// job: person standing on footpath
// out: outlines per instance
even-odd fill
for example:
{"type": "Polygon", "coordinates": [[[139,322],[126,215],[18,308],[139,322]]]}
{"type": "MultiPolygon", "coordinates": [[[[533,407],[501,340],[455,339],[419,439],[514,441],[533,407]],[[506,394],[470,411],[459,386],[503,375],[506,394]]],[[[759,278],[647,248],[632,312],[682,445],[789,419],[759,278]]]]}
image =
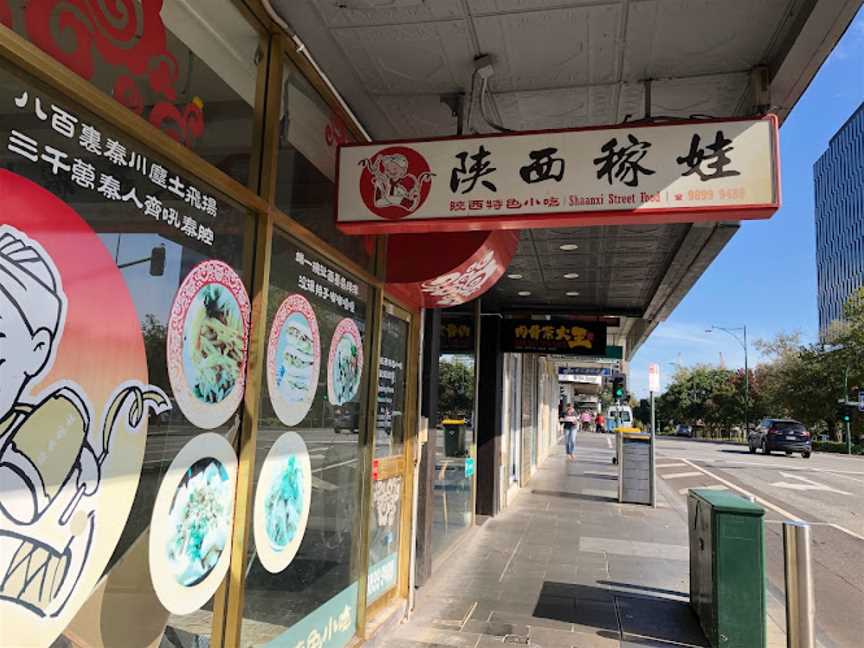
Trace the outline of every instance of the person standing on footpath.
{"type": "Polygon", "coordinates": [[[568,403],[564,412],[562,420],[564,426],[565,442],[565,447],[568,460],[575,460],[575,446],[578,418],[572,404],[568,403]]]}

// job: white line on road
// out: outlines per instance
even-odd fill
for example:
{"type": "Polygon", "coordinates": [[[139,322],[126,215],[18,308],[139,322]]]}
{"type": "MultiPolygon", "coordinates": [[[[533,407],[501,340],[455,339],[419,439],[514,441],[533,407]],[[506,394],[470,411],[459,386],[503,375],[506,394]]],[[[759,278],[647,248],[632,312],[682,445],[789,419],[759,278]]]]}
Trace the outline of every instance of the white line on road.
{"type": "Polygon", "coordinates": [[[612,447],[612,441],[610,437],[606,437],[606,441],[607,447],[611,449],[612,447]]]}
{"type": "Polygon", "coordinates": [[[830,492],[844,495],[851,496],[851,493],[833,488],[813,481],[804,477],[797,475],[781,471],[780,475],[787,479],[793,479],[802,483],[778,482],[772,483],[772,486],[793,490],[808,491],[819,491],[830,492]]]}
{"type": "Polygon", "coordinates": [[[858,534],[835,523],[833,523],[829,525],[860,540],[864,542],[864,536],[858,534]]]}
{"type": "Polygon", "coordinates": [[[679,463],[674,463],[656,464],[656,468],[660,469],[661,468],[678,467],[682,467],[686,465],[686,464],[678,462],[679,463]]]}
{"type": "MultiPolygon", "coordinates": [[[[792,521],[801,522],[806,522],[803,519],[790,513],[784,509],[762,498],[731,482],[722,478],[699,466],[687,459],[683,459],[688,465],[710,477],[726,485],[730,488],[741,493],[749,498],[753,498],[757,502],[792,521]]],[[[830,524],[836,529],[860,540],[864,541],[864,537],[838,524],[830,524]]]]}
{"type": "Polygon", "coordinates": [[[679,473],[665,474],[661,475],[661,477],[668,480],[671,479],[683,478],[696,476],[700,476],[700,472],[694,472],[683,472],[679,473]]]}
{"type": "Polygon", "coordinates": [[[739,492],[749,498],[752,498],[767,508],[793,521],[803,522],[804,520],[796,516],[766,500],[765,500],[727,480],[704,469],[687,459],[682,460],[695,469],[727,486],[731,489],[739,492]]]}

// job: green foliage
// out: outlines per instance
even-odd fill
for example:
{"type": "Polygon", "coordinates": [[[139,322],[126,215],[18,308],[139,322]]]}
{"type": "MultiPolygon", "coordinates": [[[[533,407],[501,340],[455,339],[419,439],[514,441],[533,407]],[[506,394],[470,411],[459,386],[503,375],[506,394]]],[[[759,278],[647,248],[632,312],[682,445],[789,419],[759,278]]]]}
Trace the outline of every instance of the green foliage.
{"type": "Polygon", "coordinates": [[[468,364],[457,360],[451,361],[442,360],[439,364],[439,418],[470,418],[473,411],[474,385],[474,371],[468,364]]]}
{"type": "MultiPolygon", "coordinates": [[[[823,441],[813,441],[812,446],[814,451],[822,452],[846,454],[847,452],[847,446],[845,442],[823,441]]],[[[854,444],[852,447],[852,455],[864,455],[864,445],[860,444],[854,444]]]]}
{"type": "MultiPolygon", "coordinates": [[[[857,399],[857,388],[864,388],[864,286],[850,297],[845,309],[845,321],[832,326],[825,344],[802,344],[798,333],[781,334],[770,340],[758,340],[755,345],[766,359],[749,373],[749,405],[751,426],[766,416],[798,419],[814,432],[829,432],[838,443],[846,432],[837,403],[840,398],[857,399]],[[848,384],[848,393],[843,387],[848,384]]],[[[688,368],[680,367],[673,377],[673,382],[657,402],[657,414],[661,428],[673,422],[696,426],[703,425],[710,436],[724,435],[731,427],[743,425],[745,373],[707,365],[698,365],[688,368]]],[[[857,414],[852,417],[851,428],[853,441],[864,434],[864,415],[857,414]]]]}

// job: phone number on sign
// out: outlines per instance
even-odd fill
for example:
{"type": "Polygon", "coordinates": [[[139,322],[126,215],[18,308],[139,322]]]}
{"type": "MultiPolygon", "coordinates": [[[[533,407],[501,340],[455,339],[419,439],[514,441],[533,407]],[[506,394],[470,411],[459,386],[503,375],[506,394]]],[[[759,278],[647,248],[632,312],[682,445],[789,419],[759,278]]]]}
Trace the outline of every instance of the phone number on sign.
{"type": "Polygon", "coordinates": [[[736,187],[738,188],[720,189],[715,191],[710,189],[693,190],[687,191],[687,199],[690,201],[702,201],[718,199],[721,200],[740,200],[745,197],[746,192],[744,187],[736,187]]]}

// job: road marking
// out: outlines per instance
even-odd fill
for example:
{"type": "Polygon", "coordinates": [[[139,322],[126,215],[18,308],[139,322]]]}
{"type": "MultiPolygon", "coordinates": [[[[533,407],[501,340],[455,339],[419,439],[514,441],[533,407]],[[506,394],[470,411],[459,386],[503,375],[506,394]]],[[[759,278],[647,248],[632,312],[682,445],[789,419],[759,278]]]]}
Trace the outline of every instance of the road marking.
{"type": "MultiPolygon", "coordinates": [[[[713,485],[695,487],[704,490],[728,490],[726,486],[718,484],[713,485]]],[[[688,494],[693,487],[686,488],[680,489],[678,491],[679,494],[688,494]]]]}
{"type": "Polygon", "coordinates": [[[471,616],[477,608],[479,602],[475,601],[463,619],[459,627],[459,631],[462,632],[464,628],[471,616]]]}
{"type": "Polygon", "coordinates": [[[738,486],[727,480],[704,469],[687,459],[682,460],[695,469],[736,491],[737,491],[759,503],[765,507],[793,521],[804,522],[804,520],[796,516],[747,490],[738,486]]]}
{"type": "Polygon", "coordinates": [[[606,437],[606,443],[608,448],[611,449],[612,447],[612,442],[610,437],[606,437]]]}
{"type": "Polygon", "coordinates": [[[661,475],[661,477],[668,480],[671,479],[683,478],[696,476],[700,476],[700,472],[694,472],[686,472],[667,474],[661,475]]]}
{"type": "Polygon", "coordinates": [[[686,465],[687,464],[681,463],[667,463],[665,464],[656,464],[656,468],[661,468],[678,467],[682,467],[686,465]]]}
{"type": "Polygon", "coordinates": [[[833,524],[829,525],[859,540],[864,541],[864,536],[858,534],[840,525],[831,523],[833,524]]]}
{"type": "Polygon", "coordinates": [[[618,473],[617,471],[587,471],[582,474],[585,476],[600,477],[613,476],[617,477],[618,473]]]}
{"type": "Polygon", "coordinates": [[[806,491],[817,491],[830,492],[844,495],[851,496],[851,493],[844,491],[822,484],[813,481],[804,477],[781,471],[780,475],[787,479],[793,479],[803,483],[777,482],[772,483],[773,486],[791,490],[806,491]]]}

